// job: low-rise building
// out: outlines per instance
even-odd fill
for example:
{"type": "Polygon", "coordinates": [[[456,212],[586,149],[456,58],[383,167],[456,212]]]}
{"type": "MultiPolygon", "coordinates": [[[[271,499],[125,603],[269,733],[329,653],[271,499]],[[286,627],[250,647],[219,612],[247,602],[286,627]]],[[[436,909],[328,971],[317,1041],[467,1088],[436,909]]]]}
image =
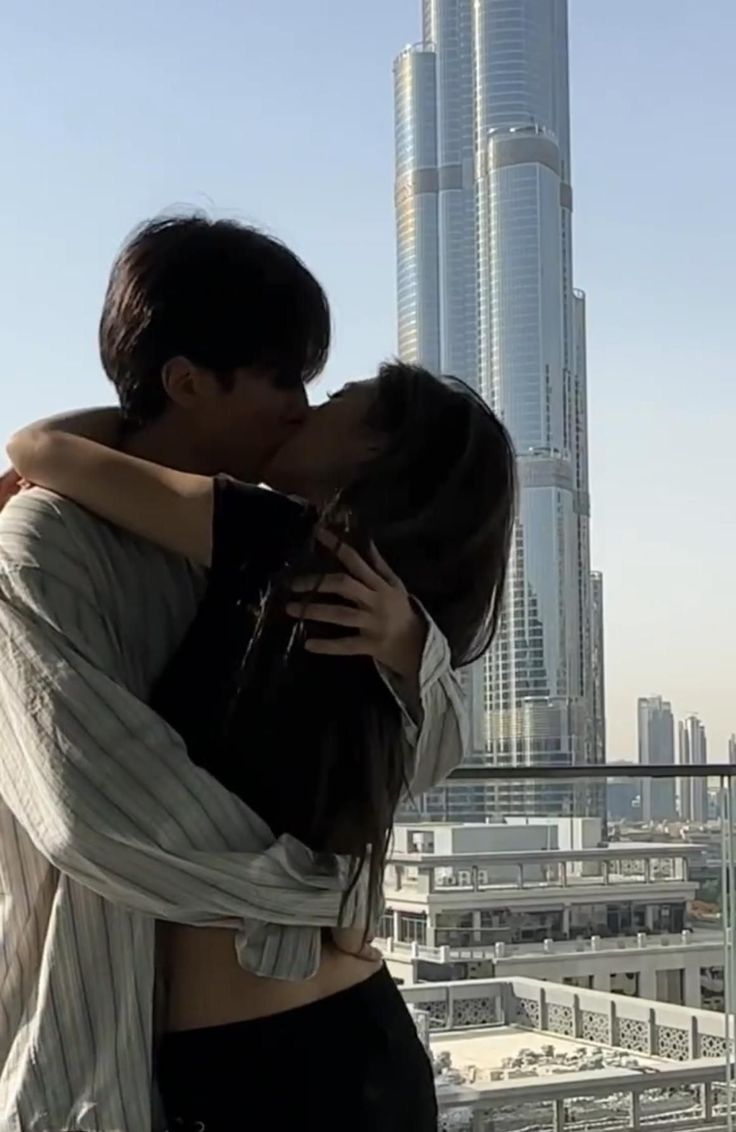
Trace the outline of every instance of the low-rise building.
{"type": "Polygon", "coordinates": [[[397,825],[386,873],[386,905],[378,943],[394,976],[403,983],[528,975],[561,983],[699,1007],[722,1008],[723,941],[719,922],[690,931],[689,906],[696,896],[697,884],[690,876],[690,866],[703,858],[703,847],[682,842],[598,844],[595,818],[486,825],[397,825]]]}

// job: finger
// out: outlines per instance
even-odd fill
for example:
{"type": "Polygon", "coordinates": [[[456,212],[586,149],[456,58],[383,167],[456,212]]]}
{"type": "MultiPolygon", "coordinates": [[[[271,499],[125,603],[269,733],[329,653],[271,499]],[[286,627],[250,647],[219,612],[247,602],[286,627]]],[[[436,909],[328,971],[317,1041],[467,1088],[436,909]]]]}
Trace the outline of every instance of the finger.
{"type": "Polygon", "coordinates": [[[373,564],[376,570],[383,579],[392,585],[404,588],[401,580],[390,567],[378,550],[374,542],[370,542],[370,552],[373,564]]]}
{"type": "Polygon", "coordinates": [[[21,480],[14,468],[5,471],[0,478],[0,509],[20,490],[21,480]]]}
{"type": "Polygon", "coordinates": [[[312,621],[362,629],[369,628],[373,620],[370,613],[357,607],[329,604],[289,602],[286,607],[286,612],[291,616],[299,620],[312,621]]]}
{"type": "Polygon", "coordinates": [[[310,575],[295,579],[291,585],[291,589],[297,593],[329,593],[336,594],[367,608],[372,607],[375,601],[375,593],[349,574],[327,574],[325,575],[310,575]]]}
{"type": "Polygon", "coordinates": [[[304,646],[305,650],[311,653],[332,656],[372,656],[375,646],[373,641],[368,637],[360,634],[354,636],[339,638],[310,638],[305,641],[304,646]]]}
{"type": "Polygon", "coordinates": [[[345,542],[341,542],[334,534],[321,528],[316,536],[319,541],[331,550],[351,574],[369,588],[374,590],[380,588],[383,580],[379,574],[369,566],[361,555],[345,542]]]}

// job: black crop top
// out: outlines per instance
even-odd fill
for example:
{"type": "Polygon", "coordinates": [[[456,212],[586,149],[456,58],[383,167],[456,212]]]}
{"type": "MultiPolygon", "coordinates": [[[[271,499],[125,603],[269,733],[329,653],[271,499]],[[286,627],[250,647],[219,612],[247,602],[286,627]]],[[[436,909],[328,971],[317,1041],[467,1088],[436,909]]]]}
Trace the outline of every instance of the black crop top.
{"type": "Polygon", "coordinates": [[[401,734],[401,712],[368,656],[312,656],[295,637],[296,624],[277,604],[271,609],[265,630],[248,659],[259,605],[272,579],[310,553],[316,512],[287,498],[222,477],[216,481],[213,535],[213,563],[207,591],[189,632],[154,691],[153,705],[185,740],[191,758],[249,805],[278,837],[288,832],[315,850],[360,851],[360,836],[353,847],[353,833],[366,827],[366,745],[356,742],[356,728],[373,727],[373,740],[391,745],[401,734]]]}
{"type": "MultiPolygon", "coordinates": [[[[151,700],[154,707],[185,740],[190,758],[248,801],[243,781],[233,775],[231,707],[253,623],[252,607],[260,602],[271,580],[308,545],[316,516],[311,508],[271,491],[219,476],[214,483],[213,541],[212,562],[206,592],[187,635],[157,683],[151,700]]],[[[248,739],[246,734],[235,737],[246,756],[248,739]]]]}

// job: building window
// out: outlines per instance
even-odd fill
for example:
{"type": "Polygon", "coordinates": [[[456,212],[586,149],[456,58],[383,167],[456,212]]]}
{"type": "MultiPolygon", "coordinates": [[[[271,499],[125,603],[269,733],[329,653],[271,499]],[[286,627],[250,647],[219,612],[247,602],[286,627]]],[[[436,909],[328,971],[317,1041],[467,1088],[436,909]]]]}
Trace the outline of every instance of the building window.
{"type": "Polygon", "coordinates": [[[663,904],[652,907],[651,917],[651,931],[664,934],[681,932],[684,928],[684,904],[663,904]]]}
{"type": "Polygon", "coordinates": [[[430,853],[434,852],[434,833],[430,831],[417,830],[408,832],[408,848],[409,852],[418,853],[430,853]]]}
{"type": "Polygon", "coordinates": [[[610,977],[610,992],[633,997],[639,997],[639,972],[613,972],[610,977]]]}
{"type": "Polygon", "coordinates": [[[460,947],[473,946],[473,911],[466,912],[454,912],[438,913],[435,922],[435,942],[437,946],[460,947]]]}
{"type": "Polygon", "coordinates": [[[402,942],[426,944],[426,929],[427,927],[426,916],[422,915],[415,915],[399,912],[399,940],[402,942]]]}
{"type": "Polygon", "coordinates": [[[393,935],[393,913],[389,911],[388,912],[384,912],[380,919],[377,931],[378,938],[391,938],[393,935]]]}
{"type": "Polygon", "coordinates": [[[680,1005],[684,1005],[684,972],[682,968],[660,970],[656,972],[656,997],[657,1001],[680,1005]]]}
{"type": "Polygon", "coordinates": [[[701,1007],[704,1009],[723,1012],[725,1000],[724,977],[724,967],[706,967],[700,969],[701,995],[701,1007]]]}
{"type": "Polygon", "coordinates": [[[563,976],[562,982],[566,985],[574,986],[589,989],[593,989],[593,975],[578,975],[576,976],[563,976]]]}

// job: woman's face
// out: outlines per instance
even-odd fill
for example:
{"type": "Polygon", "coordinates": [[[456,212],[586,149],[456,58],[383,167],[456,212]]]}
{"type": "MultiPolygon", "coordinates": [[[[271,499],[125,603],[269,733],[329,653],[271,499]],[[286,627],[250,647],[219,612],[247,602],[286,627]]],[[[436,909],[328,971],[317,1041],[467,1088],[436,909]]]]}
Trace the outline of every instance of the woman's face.
{"type": "Polygon", "coordinates": [[[349,383],[321,405],[311,409],[304,423],[275,454],[265,469],[264,480],[271,487],[287,494],[293,494],[318,504],[326,501],[351,481],[360,467],[379,453],[385,442],[383,435],[365,423],[376,392],[377,380],[349,383]]]}

